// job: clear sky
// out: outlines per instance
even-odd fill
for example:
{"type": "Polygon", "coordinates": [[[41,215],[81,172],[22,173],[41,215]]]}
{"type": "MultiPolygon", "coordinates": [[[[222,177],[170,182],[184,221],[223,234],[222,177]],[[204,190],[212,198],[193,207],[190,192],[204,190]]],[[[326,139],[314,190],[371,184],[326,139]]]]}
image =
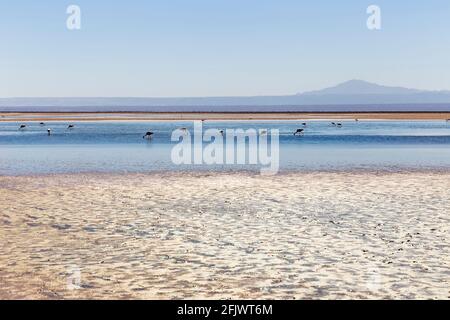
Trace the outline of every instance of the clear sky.
{"type": "Polygon", "coordinates": [[[342,0],[309,0],[83,0],[0,0],[0,97],[85,96],[146,96],[150,97],[259,95],[275,95],[290,94],[330,86],[343,81],[356,78],[388,85],[395,85],[425,89],[450,89],[450,1],[446,0],[342,0]],[[82,11],[81,30],[69,31],[66,27],[66,8],[72,4],[79,5],[82,11]],[[382,30],[371,31],[366,28],[367,8],[371,3],[381,7],[382,30]]]}

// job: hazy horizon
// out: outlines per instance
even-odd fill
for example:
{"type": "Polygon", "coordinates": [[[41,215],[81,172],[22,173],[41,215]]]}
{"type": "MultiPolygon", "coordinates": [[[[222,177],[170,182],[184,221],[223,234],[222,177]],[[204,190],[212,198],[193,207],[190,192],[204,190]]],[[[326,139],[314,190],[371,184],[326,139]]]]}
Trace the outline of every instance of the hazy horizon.
{"type": "Polygon", "coordinates": [[[450,90],[422,90],[414,88],[408,88],[400,86],[387,86],[377,83],[373,83],[359,79],[353,79],[337,84],[332,86],[309,91],[292,93],[283,95],[264,95],[248,96],[244,95],[238,96],[204,96],[180,97],[176,96],[172,97],[162,96],[98,96],[64,96],[20,97],[0,97],[0,99],[53,99],[186,99],[231,98],[253,98],[276,97],[288,97],[306,95],[315,95],[322,94],[326,95],[341,94],[356,94],[360,95],[377,94],[387,95],[394,94],[450,94],[450,90]],[[376,89],[376,92],[360,92],[361,86],[365,89],[369,88],[376,89]],[[385,92],[380,92],[380,90],[388,90],[385,92]]]}

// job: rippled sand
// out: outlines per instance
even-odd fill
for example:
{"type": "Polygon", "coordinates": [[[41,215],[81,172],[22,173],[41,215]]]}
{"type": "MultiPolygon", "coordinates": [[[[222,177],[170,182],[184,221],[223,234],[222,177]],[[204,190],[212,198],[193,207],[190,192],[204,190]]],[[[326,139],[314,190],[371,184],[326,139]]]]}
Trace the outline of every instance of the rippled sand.
{"type": "Polygon", "coordinates": [[[65,298],[145,298],[158,299],[181,298],[282,298],[293,299],[366,298],[450,298],[450,171],[438,172],[380,173],[290,173],[270,177],[244,173],[201,173],[110,175],[69,175],[38,177],[0,177],[0,298],[60,299],[65,298]]]}

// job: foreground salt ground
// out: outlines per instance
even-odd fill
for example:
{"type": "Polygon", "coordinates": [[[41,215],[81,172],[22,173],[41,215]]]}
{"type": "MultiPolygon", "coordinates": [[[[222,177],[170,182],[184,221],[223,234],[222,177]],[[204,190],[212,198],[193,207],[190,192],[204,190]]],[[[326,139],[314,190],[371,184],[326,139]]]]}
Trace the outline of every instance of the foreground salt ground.
{"type": "Polygon", "coordinates": [[[184,173],[116,175],[69,175],[38,177],[0,177],[0,298],[28,298],[51,299],[74,298],[149,298],[154,299],[189,298],[268,298],[281,299],[378,298],[450,298],[450,171],[435,172],[383,173],[291,173],[268,177],[245,173],[184,173]]]}

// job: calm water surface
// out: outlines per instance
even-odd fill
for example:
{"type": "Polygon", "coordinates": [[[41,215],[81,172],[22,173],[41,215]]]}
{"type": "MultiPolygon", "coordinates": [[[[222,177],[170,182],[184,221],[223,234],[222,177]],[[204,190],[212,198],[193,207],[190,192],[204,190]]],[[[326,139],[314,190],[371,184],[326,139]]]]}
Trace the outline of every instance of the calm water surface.
{"type": "MultiPolygon", "coordinates": [[[[9,175],[88,172],[143,172],[169,170],[259,170],[262,165],[174,165],[171,160],[171,150],[177,142],[171,142],[172,131],[183,126],[193,133],[193,122],[74,122],[75,128],[71,130],[67,129],[68,122],[50,122],[42,126],[37,122],[21,123],[5,122],[0,124],[0,175],[9,175]],[[149,142],[141,137],[148,131],[154,131],[154,138],[149,142]],[[23,131],[18,129],[20,124],[26,124],[27,128],[23,131]],[[52,135],[47,136],[47,128],[52,128],[52,135]]],[[[279,129],[280,133],[280,170],[338,170],[361,169],[425,169],[433,168],[450,170],[450,124],[443,121],[340,121],[344,125],[340,128],[331,125],[330,121],[308,121],[306,128],[298,121],[209,121],[203,124],[203,129],[216,128],[223,131],[229,128],[279,129]],[[292,133],[298,128],[305,128],[305,134],[296,138],[292,133]]]]}

